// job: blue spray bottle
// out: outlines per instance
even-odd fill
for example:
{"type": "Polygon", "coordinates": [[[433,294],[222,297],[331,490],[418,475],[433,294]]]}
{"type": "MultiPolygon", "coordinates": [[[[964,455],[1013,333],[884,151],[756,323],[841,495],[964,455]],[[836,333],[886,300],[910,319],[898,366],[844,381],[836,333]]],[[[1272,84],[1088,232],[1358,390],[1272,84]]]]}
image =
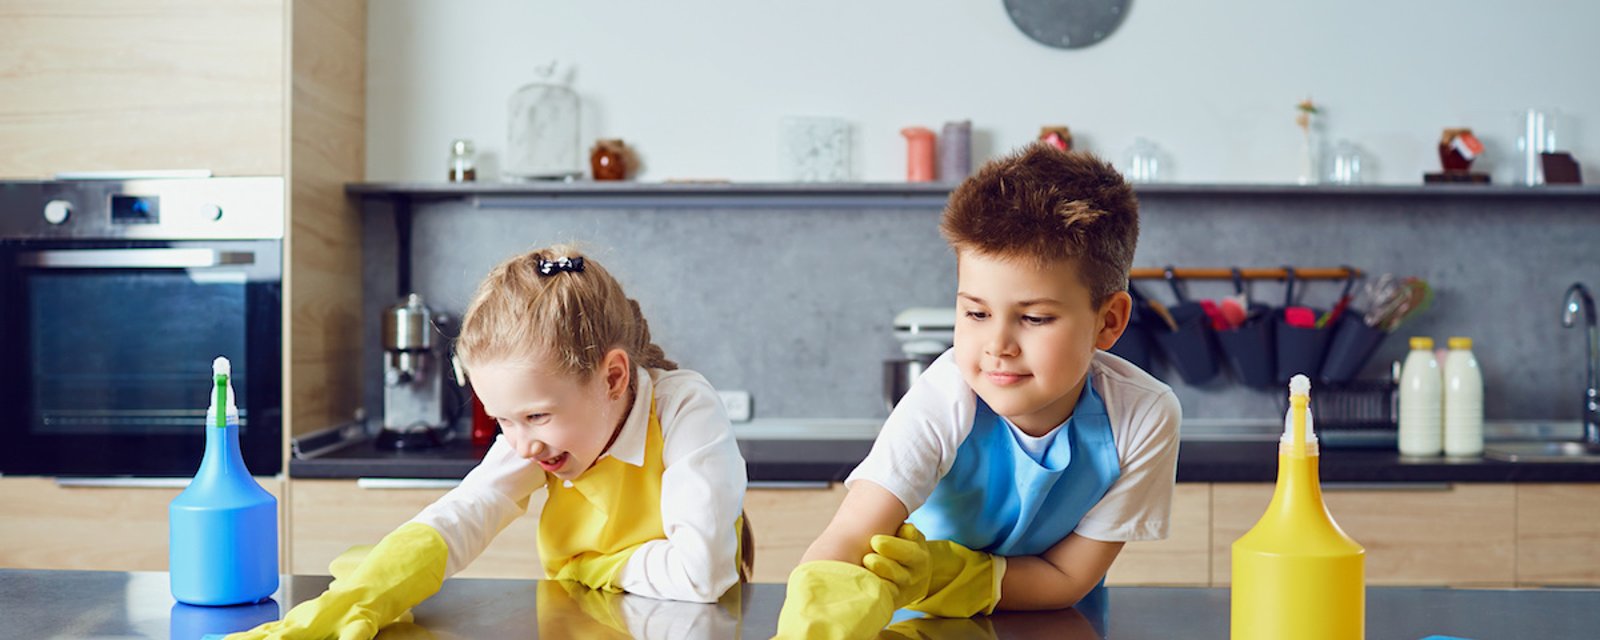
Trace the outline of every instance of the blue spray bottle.
{"type": "Polygon", "coordinates": [[[229,360],[219,357],[213,363],[214,391],[206,419],[206,449],[198,471],[186,489],[169,504],[169,566],[172,596],[183,604],[215,606],[254,603],[270,597],[278,588],[278,548],[277,499],[254,481],[243,461],[239,446],[238,410],[230,380],[229,360]]]}

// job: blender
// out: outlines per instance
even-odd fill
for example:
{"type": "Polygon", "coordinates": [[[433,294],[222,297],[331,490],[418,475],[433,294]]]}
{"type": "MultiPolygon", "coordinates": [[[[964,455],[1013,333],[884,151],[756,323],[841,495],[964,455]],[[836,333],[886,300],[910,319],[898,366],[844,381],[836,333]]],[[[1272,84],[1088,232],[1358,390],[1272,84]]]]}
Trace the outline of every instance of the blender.
{"type": "Polygon", "coordinates": [[[384,354],[384,406],[383,427],[376,440],[379,449],[419,449],[439,446],[448,424],[444,400],[444,375],[447,367],[437,349],[439,342],[433,315],[418,294],[412,293],[403,301],[387,309],[383,315],[382,334],[384,354]]]}
{"type": "Polygon", "coordinates": [[[931,308],[919,307],[904,310],[895,316],[893,327],[894,336],[900,343],[904,357],[886,360],[884,364],[884,377],[883,392],[887,408],[891,411],[925,369],[935,360],[952,346],[954,325],[957,315],[956,308],[931,308]]]}

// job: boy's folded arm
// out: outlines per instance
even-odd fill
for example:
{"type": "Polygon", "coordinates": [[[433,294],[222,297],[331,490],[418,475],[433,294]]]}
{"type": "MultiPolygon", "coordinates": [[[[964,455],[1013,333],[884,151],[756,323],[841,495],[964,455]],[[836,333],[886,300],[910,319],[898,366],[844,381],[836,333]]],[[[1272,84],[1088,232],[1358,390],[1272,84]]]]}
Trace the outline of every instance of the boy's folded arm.
{"type": "Polygon", "coordinates": [[[1125,543],[1099,541],[1073,533],[1040,556],[1015,556],[1006,558],[1006,566],[1001,585],[1001,597],[997,608],[1008,610],[1038,610],[1061,609],[1073,606],[1101,581],[1125,543]]]}
{"type": "Polygon", "coordinates": [[[901,500],[889,491],[871,480],[860,480],[852,484],[841,506],[823,532],[812,544],[801,559],[802,563],[817,560],[836,560],[861,566],[865,556],[870,552],[870,541],[873,535],[893,535],[910,514],[901,500]]]}

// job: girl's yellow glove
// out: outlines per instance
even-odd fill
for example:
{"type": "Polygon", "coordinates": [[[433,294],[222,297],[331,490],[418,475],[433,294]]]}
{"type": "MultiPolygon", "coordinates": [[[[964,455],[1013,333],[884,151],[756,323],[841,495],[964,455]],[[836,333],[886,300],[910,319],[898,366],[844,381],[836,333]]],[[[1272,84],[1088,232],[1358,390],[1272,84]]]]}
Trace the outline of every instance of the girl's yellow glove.
{"type": "Polygon", "coordinates": [[[894,584],[901,595],[894,601],[898,608],[907,608],[936,616],[960,618],[992,613],[1000,598],[1000,585],[1005,567],[1004,558],[970,549],[948,540],[927,541],[912,524],[902,524],[897,536],[876,535],[869,541],[873,550],[864,560],[865,567],[881,578],[894,584]]]}
{"type": "Polygon", "coordinates": [[[438,591],[443,582],[448,552],[447,546],[437,531],[421,523],[408,523],[384,537],[347,576],[337,577],[324,593],[295,607],[279,621],[267,623],[249,631],[228,635],[227,640],[321,640],[327,638],[342,640],[368,640],[385,625],[395,621],[400,615],[438,591]]]}
{"type": "Polygon", "coordinates": [[[896,587],[861,566],[833,560],[818,560],[801,564],[790,574],[785,603],[779,617],[776,638],[787,639],[821,640],[867,638],[873,637],[890,622],[895,608],[896,587]]]}

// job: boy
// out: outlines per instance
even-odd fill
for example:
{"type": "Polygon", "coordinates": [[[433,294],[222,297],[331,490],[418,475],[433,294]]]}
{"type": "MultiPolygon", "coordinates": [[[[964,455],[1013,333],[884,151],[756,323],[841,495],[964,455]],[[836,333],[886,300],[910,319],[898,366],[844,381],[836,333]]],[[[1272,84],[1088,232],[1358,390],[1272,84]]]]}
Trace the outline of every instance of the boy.
{"type": "Polygon", "coordinates": [[[1168,386],[1108,352],[1127,326],[1131,305],[1126,283],[1138,236],[1137,202],[1131,189],[1110,165],[1092,156],[1036,145],[985,165],[952,193],[940,227],[958,259],[957,319],[953,348],[931,365],[894,409],[869,455],[845,481],[850,491],[839,511],[790,577],[778,635],[786,637],[856,637],[875,634],[900,607],[946,617],[965,617],[1000,609],[1057,609],[1069,607],[1103,585],[1103,577],[1125,542],[1165,538],[1175,475],[1181,407],[1168,386]]]}

